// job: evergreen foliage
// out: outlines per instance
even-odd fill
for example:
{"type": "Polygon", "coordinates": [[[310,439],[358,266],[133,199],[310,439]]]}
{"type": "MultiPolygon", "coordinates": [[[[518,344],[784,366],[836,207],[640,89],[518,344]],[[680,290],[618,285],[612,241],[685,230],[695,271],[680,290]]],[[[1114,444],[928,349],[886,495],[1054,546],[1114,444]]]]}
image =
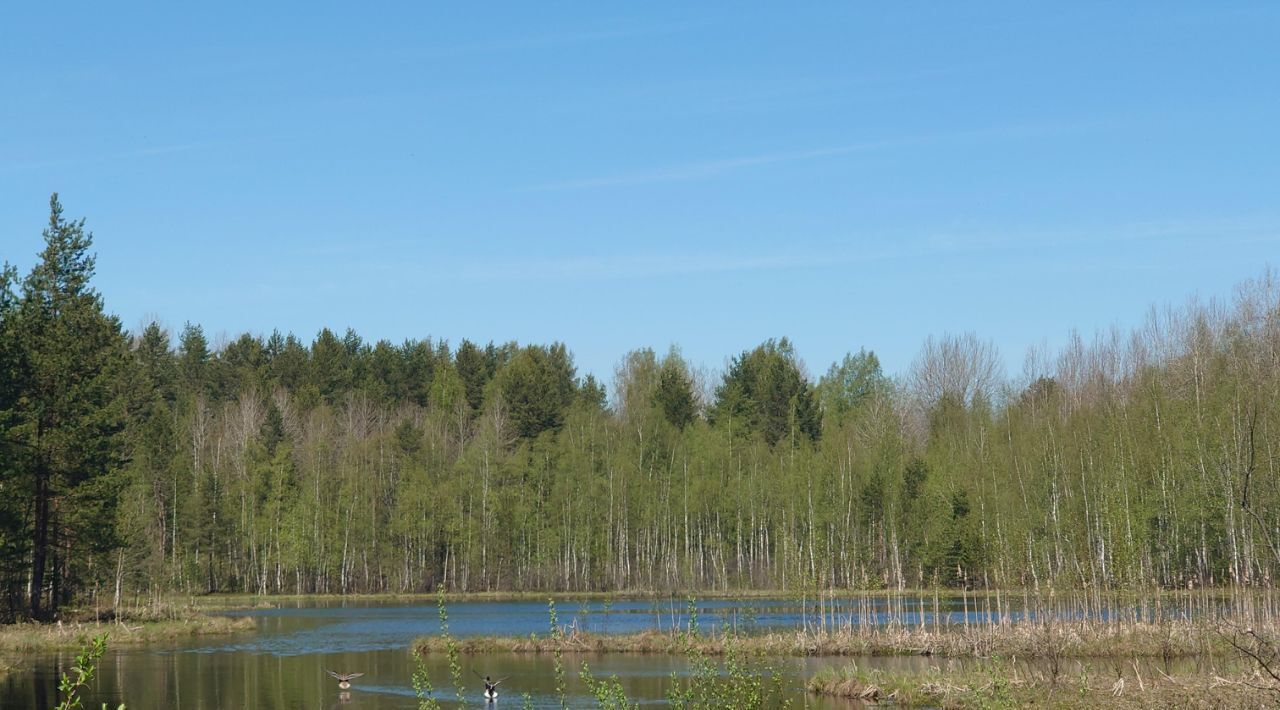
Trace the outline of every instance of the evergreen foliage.
{"type": "Polygon", "coordinates": [[[721,385],[716,390],[716,403],[712,410],[712,421],[734,422],[747,431],[758,434],[771,446],[784,439],[794,442],[802,436],[816,441],[821,433],[821,420],[813,385],[808,382],[800,367],[792,345],[786,338],[776,341],[771,339],[756,348],[733,359],[721,385]]]}
{"type": "Polygon", "coordinates": [[[9,400],[0,415],[4,447],[10,459],[5,484],[25,504],[25,532],[30,535],[28,609],[32,618],[45,618],[68,600],[87,566],[115,543],[114,510],[119,479],[115,475],[122,461],[122,436],[125,419],[126,342],[117,319],[104,314],[101,296],[88,285],[94,270],[91,235],[83,230],[84,221],[66,221],[56,194],[50,200],[50,220],[44,232],[45,247],[39,261],[22,283],[15,304],[5,312],[6,349],[12,362],[9,400]]]}
{"type": "Polygon", "coordinates": [[[655,403],[659,408],[667,422],[682,431],[694,421],[697,405],[693,389],[693,384],[682,361],[677,354],[673,353],[663,363],[658,375],[658,380],[653,397],[655,403]]]}

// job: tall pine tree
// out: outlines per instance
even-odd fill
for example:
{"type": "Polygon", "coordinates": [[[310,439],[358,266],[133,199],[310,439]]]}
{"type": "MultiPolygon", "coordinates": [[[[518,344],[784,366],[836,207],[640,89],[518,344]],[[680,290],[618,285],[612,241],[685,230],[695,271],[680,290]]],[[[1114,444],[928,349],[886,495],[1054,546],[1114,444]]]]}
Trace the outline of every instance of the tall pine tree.
{"type": "Polygon", "coordinates": [[[4,319],[13,365],[10,387],[16,390],[0,414],[6,451],[13,453],[7,482],[28,506],[29,564],[28,611],[33,618],[49,618],[74,592],[87,556],[110,549],[114,539],[114,514],[122,452],[124,401],[119,386],[128,348],[118,320],[104,313],[101,296],[90,286],[96,260],[89,251],[93,237],[84,231],[84,221],[66,221],[56,193],[51,197],[49,223],[44,232],[45,245],[40,261],[22,283],[20,296],[4,319]]]}
{"type": "Polygon", "coordinates": [[[21,485],[22,462],[26,457],[27,451],[17,446],[7,434],[14,421],[13,413],[19,398],[22,366],[15,333],[18,301],[16,289],[18,282],[16,269],[6,264],[0,271],[0,578],[3,582],[3,590],[7,619],[23,606],[21,581],[25,576],[25,561],[29,538],[25,529],[23,491],[21,485]]]}

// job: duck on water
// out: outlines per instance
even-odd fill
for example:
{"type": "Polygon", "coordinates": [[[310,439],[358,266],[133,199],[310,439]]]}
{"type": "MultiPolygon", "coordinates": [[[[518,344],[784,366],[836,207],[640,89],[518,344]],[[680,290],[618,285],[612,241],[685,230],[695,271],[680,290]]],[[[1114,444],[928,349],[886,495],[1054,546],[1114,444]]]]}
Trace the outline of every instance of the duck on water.
{"type": "MultiPolygon", "coordinates": [[[[498,696],[497,687],[509,677],[504,677],[494,681],[490,676],[486,675],[482,677],[484,685],[484,697],[488,702],[492,702],[496,700],[498,696]]],[[[325,668],[326,673],[339,681],[339,688],[344,691],[348,690],[351,686],[350,681],[365,674],[361,672],[355,673],[339,673],[325,668]]],[[[472,671],[479,677],[481,677],[478,672],[472,671]]]]}
{"type": "MultiPolygon", "coordinates": [[[[482,678],[484,685],[484,697],[489,703],[494,701],[498,698],[497,686],[510,676],[493,681],[490,676],[486,675],[482,678]]],[[[473,671],[479,678],[480,673],[473,671]]]]}

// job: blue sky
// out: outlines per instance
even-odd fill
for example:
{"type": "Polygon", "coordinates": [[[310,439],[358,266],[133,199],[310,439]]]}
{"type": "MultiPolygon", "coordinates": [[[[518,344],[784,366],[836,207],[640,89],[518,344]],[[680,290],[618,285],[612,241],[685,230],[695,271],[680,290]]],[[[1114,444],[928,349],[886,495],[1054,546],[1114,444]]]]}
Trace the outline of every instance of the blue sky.
{"type": "Polygon", "coordinates": [[[1280,3],[1064,3],[718,4],[666,3],[384,4],[308,3],[234,4],[9,3],[0,8],[0,258],[30,268],[52,191],[96,233],[99,289],[128,328],[154,317],[175,330],[192,320],[212,335],[292,330],[308,341],[323,326],[355,329],[367,339],[434,338],[568,343],[582,370],[607,378],[628,349],[679,345],[694,363],[711,369],[769,337],[788,335],[815,376],[850,349],[874,348],[890,373],[904,372],[927,335],[970,330],[994,340],[1015,373],[1028,345],[1063,343],[1069,330],[1134,325],[1152,304],[1221,296],[1280,257],[1280,3]]]}

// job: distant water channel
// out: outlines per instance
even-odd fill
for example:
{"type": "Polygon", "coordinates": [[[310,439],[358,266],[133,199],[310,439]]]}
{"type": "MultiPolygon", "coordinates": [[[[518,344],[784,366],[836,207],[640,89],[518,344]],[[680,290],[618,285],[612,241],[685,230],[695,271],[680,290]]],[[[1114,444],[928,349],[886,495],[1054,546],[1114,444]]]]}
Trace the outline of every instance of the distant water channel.
{"type": "MultiPolygon", "coordinates": [[[[273,608],[225,612],[255,618],[258,630],[229,636],[212,636],[141,648],[111,648],[100,664],[98,678],[85,699],[87,709],[126,702],[129,710],[170,709],[201,710],[255,708],[266,710],[293,708],[410,709],[418,706],[410,681],[414,664],[409,650],[414,639],[441,632],[436,606],[427,604],[300,602],[273,608]],[[345,698],[323,669],[364,673],[345,698]]],[[[565,654],[570,707],[593,706],[577,673],[585,660],[597,679],[617,675],[632,699],[657,706],[663,704],[673,676],[690,672],[686,658],[656,654],[565,654]]],[[[462,657],[465,693],[470,706],[483,707],[477,673],[506,678],[497,707],[520,708],[527,692],[535,708],[558,707],[551,654],[490,654],[462,657]]],[[[593,633],[623,633],[688,626],[687,601],[624,600],[557,603],[559,623],[593,633]]],[[[545,602],[452,602],[448,607],[450,630],[456,637],[548,634],[549,620],[545,602]]],[[[815,624],[815,607],[792,600],[756,599],[745,601],[713,600],[697,602],[695,616],[701,631],[733,627],[743,632],[815,624]]],[[[19,667],[0,680],[0,708],[49,708],[57,703],[57,676],[72,665],[73,652],[29,654],[1,659],[19,667]]],[[[802,688],[808,677],[822,668],[856,662],[862,667],[904,670],[966,662],[916,657],[869,658],[781,658],[770,661],[783,675],[800,708],[854,708],[851,702],[807,695],[802,688]]],[[[427,661],[437,696],[447,708],[457,703],[447,663],[440,653],[427,661]]],[[[953,599],[939,611],[951,622],[985,615],[953,599]]],[[[859,611],[872,622],[887,610],[864,607],[859,611]]]]}

